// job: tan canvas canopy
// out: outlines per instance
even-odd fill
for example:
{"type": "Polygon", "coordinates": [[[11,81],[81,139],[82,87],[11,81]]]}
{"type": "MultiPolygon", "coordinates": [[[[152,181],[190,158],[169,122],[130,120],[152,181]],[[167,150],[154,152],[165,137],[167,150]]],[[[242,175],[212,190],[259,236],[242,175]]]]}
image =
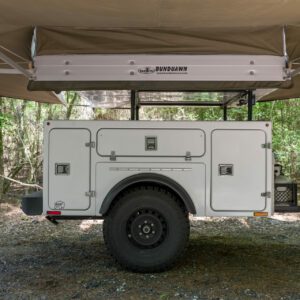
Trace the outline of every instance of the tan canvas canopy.
{"type": "Polygon", "coordinates": [[[293,85],[291,88],[287,89],[277,89],[269,94],[268,94],[260,99],[260,101],[267,101],[282,100],[286,100],[291,99],[300,98],[300,77],[298,74],[293,80],[293,85]]]}
{"type": "MultiPolygon", "coordinates": [[[[154,0],[150,2],[145,0],[54,0],[50,1],[20,0],[12,0],[8,1],[0,0],[0,51],[8,55],[16,61],[26,63],[31,62],[31,42],[36,26],[36,50],[38,55],[55,54],[141,53],[206,54],[233,54],[284,55],[284,39],[286,42],[286,49],[290,63],[295,63],[300,57],[300,2],[296,0],[212,0],[208,1],[190,0],[154,0]]],[[[11,82],[15,82],[12,75],[6,75],[11,82]]],[[[299,84],[295,80],[293,89],[299,84]]]]}
{"type": "MultiPolygon", "coordinates": [[[[14,26],[2,26],[0,19],[0,51],[2,51],[21,66],[27,68],[30,62],[29,49],[29,44],[28,43],[32,37],[32,28],[18,28],[14,26]]],[[[20,74],[15,74],[0,74],[0,97],[16,98],[26,100],[31,100],[39,102],[54,103],[63,103],[58,96],[51,92],[33,91],[35,92],[28,91],[27,87],[28,83],[28,79],[20,74]]],[[[2,68],[6,70],[12,70],[10,66],[4,62],[0,60],[0,69],[2,68]]]]}
{"type": "Polygon", "coordinates": [[[210,28],[203,29],[191,28],[187,29],[183,28],[168,29],[160,28],[138,29],[97,29],[99,30],[83,29],[49,28],[41,27],[37,28],[37,55],[58,54],[138,54],[144,53],[151,54],[238,54],[283,55],[283,36],[282,27],[278,27],[258,28],[238,28],[233,31],[232,28],[222,28],[218,29],[210,28]]]}
{"type": "Polygon", "coordinates": [[[0,97],[4,97],[21,99],[26,100],[31,100],[39,102],[54,103],[52,104],[59,103],[63,103],[59,99],[54,93],[50,92],[46,92],[34,91],[32,92],[27,90],[28,80],[22,75],[9,75],[9,76],[1,74],[0,77],[0,97]]]}

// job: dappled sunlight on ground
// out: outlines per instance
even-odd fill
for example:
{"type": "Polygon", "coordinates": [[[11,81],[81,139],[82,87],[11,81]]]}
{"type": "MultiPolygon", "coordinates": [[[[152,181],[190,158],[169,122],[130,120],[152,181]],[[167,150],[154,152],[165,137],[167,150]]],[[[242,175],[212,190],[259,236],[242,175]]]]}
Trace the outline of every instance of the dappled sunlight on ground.
{"type": "Polygon", "coordinates": [[[288,222],[295,222],[300,221],[300,213],[275,213],[271,218],[276,220],[288,222]]]}
{"type": "Polygon", "coordinates": [[[3,213],[4,213],[4,215],[8,217],[12,216],[16,216],[22,214],[22,213],[21,209],[17,206],[12,205],[7,203],[0,203],[0,212],[3,213]]]}
{"type": "Polygon", "coordinates": [[[84,231],[88,230],[89,229],[93,226],[95,225],[102,224],[103,222],[103,220],[84,220],[79,224],[79,228],[84,231]]]}

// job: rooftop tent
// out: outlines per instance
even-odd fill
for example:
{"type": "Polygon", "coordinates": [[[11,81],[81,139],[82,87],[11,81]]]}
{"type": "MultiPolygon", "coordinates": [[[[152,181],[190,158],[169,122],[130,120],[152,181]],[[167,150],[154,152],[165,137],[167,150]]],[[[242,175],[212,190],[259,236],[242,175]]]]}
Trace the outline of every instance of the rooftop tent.
{"type": "MultiPolygon", "coordinates": [[[[300,16],[299,1],[295,0],[254,0],[250,1],[230,0],[222,1],[216,0],[201,2],[194,0],[183,1],[177,0],[153,0],[150,6],[147,0],[130,0],[126,1],[116,0],[90,0],[84,1],[78,0],[28,1],[14,0],[8,1],[0,0],[0,51],[5,51],[11,55],[15,61],[19,62],[20,58],[31,61],[31,45],[34,29],[36,25],[36,54],[40,56],[70,54],[124,54],[131,53],[162,54],[216,54],[271,55],[277,56],[284,55],[283,28],[285,28],[286,48],[290,63],[300,57],[300,43],[299,32],[300,16]]],[[[270,86],[277,89],[283,86],[270,86]]]]}
{"type": "Polygon", "coordinates": [[[283,27],[278,26],[270,28],[240,28],[235,30],[229,29],[99,29],[74,29],[37,27],[36,31],[34,64],[36,68],[36,79],[29,82],[29,90],[101,90],[105,89],[116,90],[155,90],[159,91],[176,90],[239,90],[263,88],[287,88],[291,86],[291,82],[286,75],[285,60],[285,39],[283,27]],[[185,66],[186,70],[184,73],[180,68],[185,66]]]}

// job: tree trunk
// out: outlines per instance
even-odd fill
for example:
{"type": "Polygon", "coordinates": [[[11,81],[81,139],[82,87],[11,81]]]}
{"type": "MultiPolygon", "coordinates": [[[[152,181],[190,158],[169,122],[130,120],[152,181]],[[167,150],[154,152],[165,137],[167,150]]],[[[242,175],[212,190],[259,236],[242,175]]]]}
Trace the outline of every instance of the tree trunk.
{"type": "Polygon", "coordinates": [[[47,104],[48,108],[48,111],[47,120],[52,120],[53,118],[53,112],[52,108],[53,108],[52,104],[47,104]]]}
{"type": "Polygon", "coordinates": [[[73,108],[74,105],[77,98],[77,93],[72,94],[68,93],[67,98],[68,105],[66,115],[66,119],[69,120],[71,116],[73,108]]]}
{"type": "Polygon", "coordinates": [[[40,174],[39,173],[40,152],[40,140],[41,122],[41,103],[37,103],[36,114],[36,121],[35,119],[36,126],[35,139],[33,153],[32,161],[33,159],[33,174],[31,174],[31,181],[32,181],[36,182],[38,179],[40,174]]]}

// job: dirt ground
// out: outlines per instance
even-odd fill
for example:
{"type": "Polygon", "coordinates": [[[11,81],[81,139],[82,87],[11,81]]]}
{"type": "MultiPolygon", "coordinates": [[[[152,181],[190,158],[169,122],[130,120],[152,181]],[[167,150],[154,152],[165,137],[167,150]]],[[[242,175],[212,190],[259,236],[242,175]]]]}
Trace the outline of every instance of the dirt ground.
{"type": "Polygon", "coordinates": [[[277,214],[272,219],[256,218],[202,218],[196,221],[192,220],[190,243],[185,254],[173,269],[165,273],[147,274],[138,274],[125,271],[119,268],[106,251],[103,240],[101,221],[62,221],[57,227],[41,217],[28,218],[16,207],[6,204],[1,204],[0,209],[0,299],[162,299],[191,299],[195,300],[206,299],[276,299],[289,300],[300,299],[300,214],[283,215],[277,214]]]}

